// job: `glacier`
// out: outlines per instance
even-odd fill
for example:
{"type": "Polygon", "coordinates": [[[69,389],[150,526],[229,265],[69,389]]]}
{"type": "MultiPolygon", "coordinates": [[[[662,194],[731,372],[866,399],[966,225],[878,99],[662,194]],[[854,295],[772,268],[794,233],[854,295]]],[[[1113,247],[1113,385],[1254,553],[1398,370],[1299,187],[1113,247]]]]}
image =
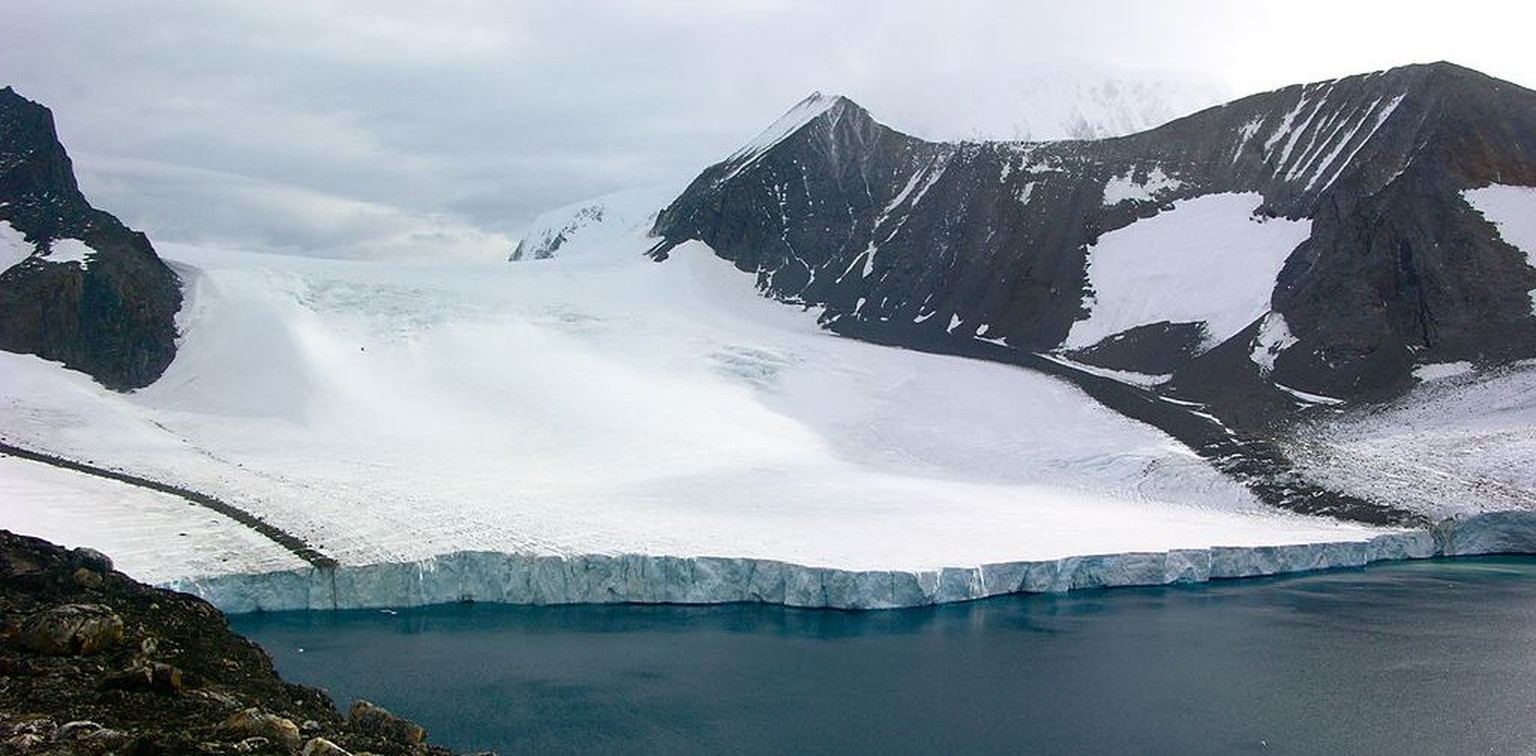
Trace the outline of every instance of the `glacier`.
{"type": "MultiPolygon", "coordinates": [[[[759,297],[753,281],[698,242],[678,246],[665,266],[642,255],[653,241],[631,226],[614,242],[529,265],[362,263],[163,245],[188,288],[178,359],[155,386],[121,395],[36,357],[0,353],[0,441],[219,496],[314,546],[340,567],[315,569],[214,511],[20,460],[0,459],[0,524],[52,540],[100,549],[135,578],[196,593],[227,611],[394,607],[450,602],[761,602],[848,610],[921,606],[1012,593],[1187,582],[1361,565],[1372,561],[1527,549],[1532,539],[1508,522],[1469,520],[1413,533],[1275,511],[1171,437],[1110,411],[1070,384],[1020,368],[877,346],[828,335],[808,312],[759,297]]],[[[1466,490],[1446,496],[1435,517],[1476,513],[1466,490]]]]}
{"type": "Polygon", "coordinates": [[[1536,554],[1536,512],[1504,511],[1445,519],[1429,529],[1382,534],[1368,540],[1251,547],[1225,547],[1083,556],[924,570],[859,570],[799,565],[769,559],[596,554],[565,556],[463,551],[416,561],[324,568],[308,568],[171,580],[163,586],[197,595],[228,613],[291,610],[398,608],[461,602],[488,602],[537,605],[592,603],[692,604],[763,603],[792,607],[855,610],[907,608],[974,600],[1015,593],[1056,593],[1082,589],[1183,584],[1365,566],[1374,562],[1497,554],[1536,554]]]}

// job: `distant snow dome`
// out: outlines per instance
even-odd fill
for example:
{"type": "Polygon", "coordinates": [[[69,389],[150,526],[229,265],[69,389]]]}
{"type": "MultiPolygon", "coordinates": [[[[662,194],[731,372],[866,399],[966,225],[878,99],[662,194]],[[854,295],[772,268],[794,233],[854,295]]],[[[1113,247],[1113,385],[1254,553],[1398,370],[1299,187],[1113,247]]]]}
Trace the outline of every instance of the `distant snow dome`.
{"type": "Polygon", "coordinates": [[[555,257],[595,254],[616,250],[628,250],[620,241],[629,236],[644,236],[662,208],[682,190],[672,184],[659,184],[618,191],[551,210],[540,214],[530,225],[510,257],[509,261],[543,260],[555,257]]]}
{"type": "Polygon", "coordinates": [[[912,106],[871,102],[904,130],[938,140],[969,139],[995,139],[1033,141],[1110,138],[1140,132],[1230,100],[1233,92],[1220,82],[1183,73],[1131,71],[1109,66],[1085,64],[1049,67],[1026,72],[993,89],[990,97],[957,101],[944,108],[912,106]]]}

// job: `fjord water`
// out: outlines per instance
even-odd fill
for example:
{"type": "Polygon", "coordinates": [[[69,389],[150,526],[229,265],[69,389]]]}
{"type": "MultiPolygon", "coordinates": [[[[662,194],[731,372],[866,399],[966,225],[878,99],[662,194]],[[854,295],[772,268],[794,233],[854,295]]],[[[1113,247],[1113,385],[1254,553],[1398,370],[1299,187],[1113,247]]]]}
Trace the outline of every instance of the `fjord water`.
{"type": "Polygon", "coordinates": [[[395,611],[291,612],[234,616],[233,627],[268,649],[286,679],[326,688],[342,704],[364,697],[425,724],[433,741],[459,749],[493,749],[503,753],[1168,753],[1526,754],[1536,752],[1536,558],[1492,558],[1397,563],[1283,578],[1005,598],[933,608],[856,613],[763,606],[563,606],[458,605],[395,611]]]}

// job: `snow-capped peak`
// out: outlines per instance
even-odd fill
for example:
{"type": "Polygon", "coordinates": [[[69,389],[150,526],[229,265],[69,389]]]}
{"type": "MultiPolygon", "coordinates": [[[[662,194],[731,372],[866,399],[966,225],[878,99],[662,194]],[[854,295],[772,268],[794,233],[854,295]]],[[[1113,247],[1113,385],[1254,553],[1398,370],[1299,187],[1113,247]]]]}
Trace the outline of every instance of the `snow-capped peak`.
{"type": "Polygon", "coordinates": [[[837,95],[826,95],[818,91],[813,93],[793,107],[761,133],[729,157],[727,162],[745,162],[760,155],[838,105],[846,101],[844,97],[837,95]]]}

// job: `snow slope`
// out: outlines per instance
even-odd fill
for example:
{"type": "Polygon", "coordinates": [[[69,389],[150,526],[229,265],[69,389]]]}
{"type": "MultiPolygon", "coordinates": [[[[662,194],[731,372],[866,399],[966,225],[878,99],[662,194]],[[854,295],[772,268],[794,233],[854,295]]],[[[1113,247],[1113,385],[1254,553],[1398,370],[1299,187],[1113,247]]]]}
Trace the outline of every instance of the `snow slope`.
{"type": "Polygon", "coordinates": [[[1311,221],[1258,217],[1252,213],[1264,200],[1257,193],[1227,193],[1202,196],[1174,203],[1174,208],[1103,235],[1089,251],[1087,272],[1092,293],[1088,317],[1075,323],[1063,345],[1068,348],[1088,347],[1105,338],[1137,326],[1164,322],[1205,324],[1205,349],[1223,342],[1266,313],[1279,271],[1294,248],[1310,234],[1311,221]]]}
{"type": "Polygon", "coordinates": [[[188,577],[203,578],[240,572],[300,569],[309,565],[269,540],[223,516],[173,496],[10,457],[0,456],[0,525],[12,531],[35,535],[69,547],[88,546],[112,555],[116,568],[153,584],[188,577]]]}
{"type": "Polygon", "coordinates": [[[797,104],[767,128],[727,158],[726,163],[749,162],[817,118],[837,104],[839,97],[834,95],[826,95],[820,92],[814,92],[797,104]]]}
{"type": "Polygon", "coordinates": [[[0,221],[0,273],[23,261],[35,252],[35,246],[26,240],[23,234],[12,226],[9,221],[0,221]]]}
{"type": "Polygon", "coordinates": [[[1498,370],[1474,373],[1465,362],[1427,366],[1416,372],[1423,382],[1403,397],[1381,407],[1357,409],[1343,414],[1328,414],[1295,432],[1287,451],[1303,472],[1323,484],[1357,495],[1393,502],[1438,517],[1505,510],[1536,510],[1536,470],[1529,462],[1536,457],[1536,362],[1529,361],[1498,370]]]}
{"type": "MultiPolygon", "coordinates": [[[[747,277],[697,243],[680,247],[664,265],[639,255],[649,240],[633,237],[630,249],[528,265],[409,265],[282,257],[163,245],[189,289],[179,356],[160,382],[131,394],[112,393],[36,357],[0,353],[0,427],[11,442],[184,485],[246,508],[348,565],[415,560],[466,550],[553,555],[619,554],[714,555],[858,569],[914,569],[1118,552],[1367,539],[1381,531],[1268,511],[1167,436],[1104,409],[1062,381],[1008,366],[889,349],[835,337],[815,328],[815,315],[761,299],[747,277]]],[[[86,496],[104,535],[140,518],[142,508],[86,496]]],[[[191,567],[170,551],[163,562],[137,568],[156,577],[191,567]]],[[[230,571],[263,569],[271,555],[254,550],[230,571]]]]}

